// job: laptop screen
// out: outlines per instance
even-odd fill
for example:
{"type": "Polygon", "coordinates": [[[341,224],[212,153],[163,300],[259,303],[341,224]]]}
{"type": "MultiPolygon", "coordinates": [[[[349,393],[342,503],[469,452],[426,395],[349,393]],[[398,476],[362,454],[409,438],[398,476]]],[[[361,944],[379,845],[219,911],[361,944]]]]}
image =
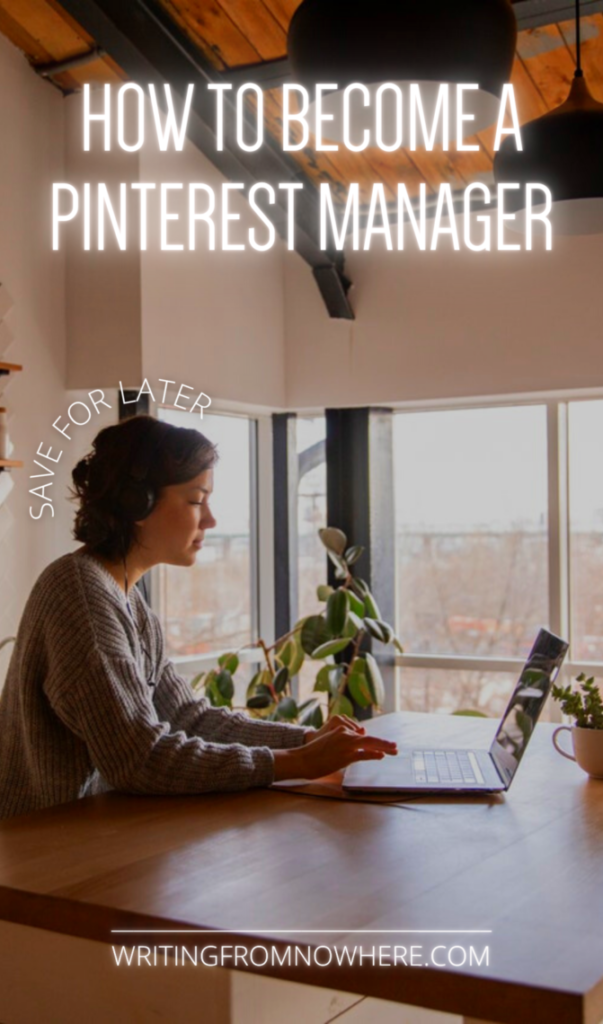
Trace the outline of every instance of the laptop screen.
{"type": "Polygon", "coordinates": [[[552,685],[557,675],[568,649],[567,643],[545,630],[541,629],[532,648],[510,700],[490,749],[490,754],[504,782],[509,785],[525,751],[552,685]]]}

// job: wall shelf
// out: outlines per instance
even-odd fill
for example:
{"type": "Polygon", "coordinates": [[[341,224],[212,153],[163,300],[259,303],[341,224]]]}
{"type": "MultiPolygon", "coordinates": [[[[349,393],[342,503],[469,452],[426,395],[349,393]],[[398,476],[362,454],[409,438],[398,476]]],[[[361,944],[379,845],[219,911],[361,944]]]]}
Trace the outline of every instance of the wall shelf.
{"type": "MultiPolygon", "coordinates": [[[[0,376],[16,372],[21,372],[23,369],[23,365],[6,362],[0,360],[0,376]]],[[[0,459],[0,473],[5,470],[9,471],[16,468],[23,468],[24,464],[22,461],[7,459],[0,459]]]]}
{"type": "Polygon", "coordinates": [[[8,374],[12,372],[19,372],[23,369],[22,365],[16,364],[0,361],[0,375],[4,374],[8,374]]]}

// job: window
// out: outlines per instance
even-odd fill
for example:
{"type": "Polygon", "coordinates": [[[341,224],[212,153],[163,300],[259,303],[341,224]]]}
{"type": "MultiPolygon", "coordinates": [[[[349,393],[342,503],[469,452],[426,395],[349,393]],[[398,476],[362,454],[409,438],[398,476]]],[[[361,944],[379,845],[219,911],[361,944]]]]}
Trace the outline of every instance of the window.
{"type": "MultiPolygon", "coordinates": [[[[211,505],[217,524],[207,535],[195,565],[187,570],[177,567],[161,566],[159,572],[159,600],[166,636],[168,652],[171,657],[189,656],[227,649],[237,649],[252,640],[257,606],[255,579],[254,511],[252,507],[254,464],[255,421],[245,417],[213,413],[205,415],[199,429],[218,446],[219,456],[211,505]]],[[[163,407],[159,412],[160,418],[177,426],[191,427],[191,414],[163,407]]]]}
{"type": "Polygon", "coordinates": [[[601,466],[601,440],[603,436],[603,400],[575,402],[569,403],[569,446],[570,550],[571,639],[573,659],[580,662],[603,662],[603,472],[601,466]]]}
{"type": "Polygon", "coordinates": [[[523,658],[528,652],[539,624],[548,621],[547,502],[547,447],[545,406],[397,414],[395,426],[395,457],[399,630],[405,646],[415,653],[448,654],[523,658]]]}
{"type": "MultiPolygon", "coordinates": [[[[298,542],[298,617],[317,613],[319,609],[316,593],[317,585],[326,582],[327,574],[326,552],[318,535],[318,530],[327,525],[326,488],[326,422],[324,417],[298,417],[296,423],[298,466],[297,512],[298,542]]],[[[307,659],[300,673],[298,681],[298,694],[300,701],[309,698],[312,692],[318,666],[307,659]]]]}
{"type": "MultiPolygon", "coordinates": [[[[496,407],[396,413],[394,470],[396,479],[398,626],[406,653],[397,658],[399,707],[435,711],[475,708],[496,716],[516,680],[517,671],[540,625],[570,638],[570,654],[563,671],[567,679],[584,670],[603,677],[603,475],[598,472],[600,439],[603,434],[603,400],[568,401],[551,398],[545,402],[496,407]]],[[[558,717],[558,709],[549,701],[544,717],[558,717]]]]}
{"type": "Polygon", "coordinates": [[[312,613],[316,604],[316,589],[319,584],[326,582],[326,557],[325,550],[318,536],[318,530],[327,525],[326,490],[326,425],[324,417],[307,418],[299,417],[296,423],[298,462],[298,604],[300,616],[312,613]]]}
{"type": "Polygon", "coordinates": [[[431,711],[450,711],[472,708],[496,715],[515,682],[513,674],[493,672],[494,660],[524,659],[541,624],[549,621],[547,453],[547,408],[543,405],[516,407],[466,409],[400,413],[395,416],[395,450],[398,631],[407,652],[423,656],[424,666],[398,672],[399,706],[431,711]],[[428,656],[450,656],[458,660],[442,670],[428,656]],[[483,662],[473,666],[471,658],[483,662]]]}

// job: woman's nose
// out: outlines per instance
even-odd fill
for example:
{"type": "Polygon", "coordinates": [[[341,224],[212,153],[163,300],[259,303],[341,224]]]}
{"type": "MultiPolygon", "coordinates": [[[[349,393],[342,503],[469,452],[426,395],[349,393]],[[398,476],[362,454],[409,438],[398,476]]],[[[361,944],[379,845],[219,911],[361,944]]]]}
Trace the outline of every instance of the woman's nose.
{"type": "Polygon", "coordinates": [[[212,513],[208,508],[203,519],[203,527],[206,529],[211,529],[213,528],[218,524],[212,513]]]}

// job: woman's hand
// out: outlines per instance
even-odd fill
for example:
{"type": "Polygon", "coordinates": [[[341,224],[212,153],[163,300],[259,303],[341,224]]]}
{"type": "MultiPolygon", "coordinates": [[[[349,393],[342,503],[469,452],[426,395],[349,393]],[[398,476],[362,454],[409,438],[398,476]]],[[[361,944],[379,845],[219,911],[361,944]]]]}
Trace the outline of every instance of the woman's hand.
{"type": "Polygon", "coordinates": [[[343,725],[361,735],[365,735],[365,729],[353,719],[345,715],[336,715],[331,718],[319,729],[307,729],[304,741],[304,745],[332,731],[339,726],[343,725]]]}
{"type": "Polygon", "coordinates": [[[323,728],[301,747],[274,751],[275,771],[275,781],[298,778],[313,779],[319,778],[345,768],[354,761],[369,760],[381,760],[386,755],[396,755],[398,746],[393,742],[370,736],[366,736],[362,727],[350,728],[346,723],[338,722],[329,729],[323,728]]]}

